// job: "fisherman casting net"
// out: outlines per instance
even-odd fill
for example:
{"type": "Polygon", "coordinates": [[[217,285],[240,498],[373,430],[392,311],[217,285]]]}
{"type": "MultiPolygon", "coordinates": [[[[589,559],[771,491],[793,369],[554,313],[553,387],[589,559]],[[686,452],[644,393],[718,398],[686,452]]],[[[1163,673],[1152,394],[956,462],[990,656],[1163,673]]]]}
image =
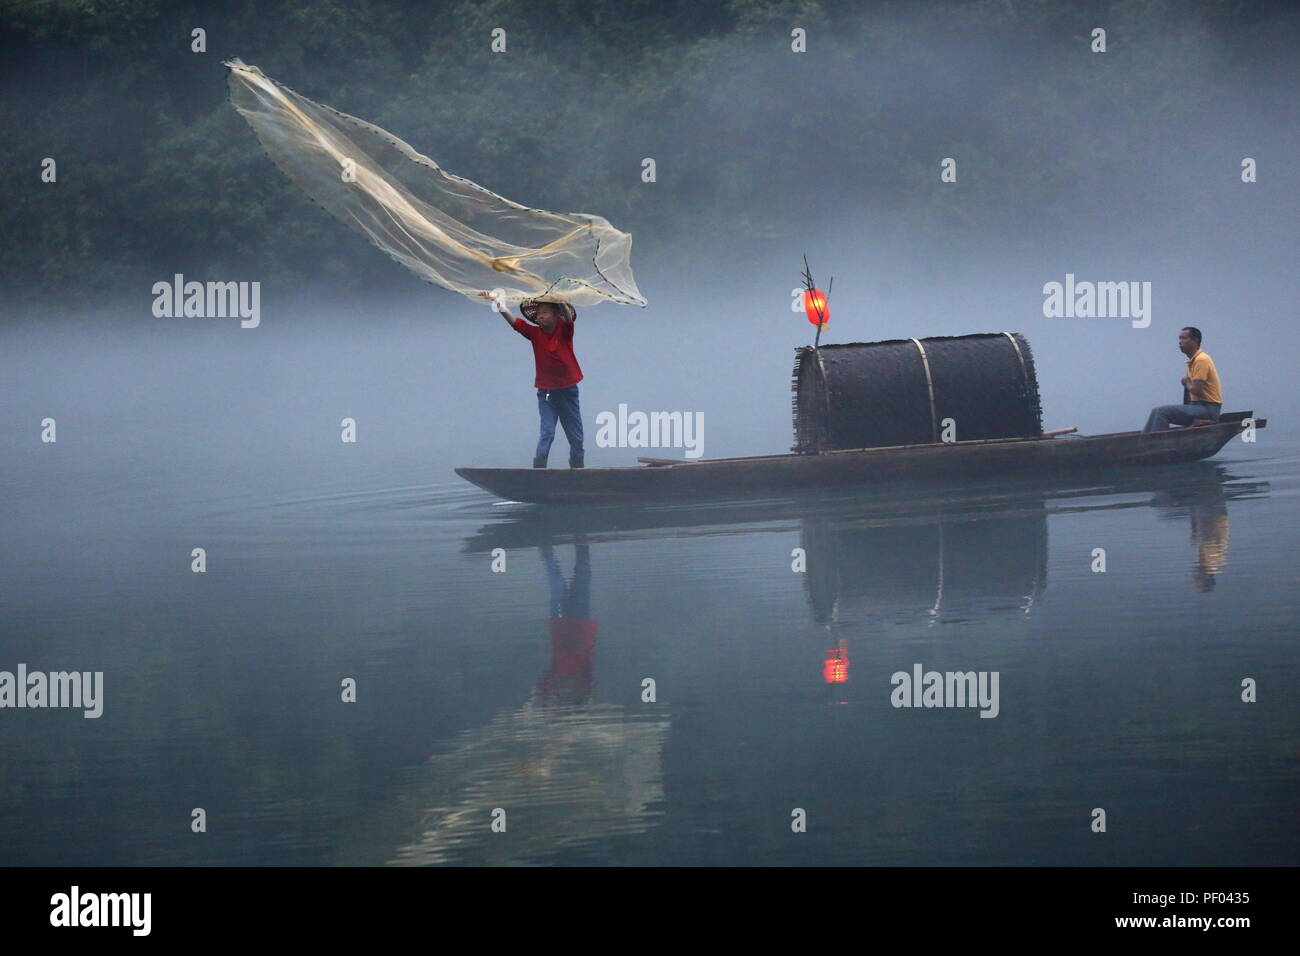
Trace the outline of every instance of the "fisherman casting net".
{"type": "Polygon", "coordinates": [[[477,300],[478,292],[500,289],[505,303],[543,298],[585,307],[604,301],[644,306],[630,267],[631,237],[597,215],[578,213],[557,214],[520,205],[449,172],[385,130],[300,96],[237,59],[227,62],[231,104],[249,121],[267,153],[293,181],[338,218],[364,232],[377,247],[421,277],[477,300]]]}

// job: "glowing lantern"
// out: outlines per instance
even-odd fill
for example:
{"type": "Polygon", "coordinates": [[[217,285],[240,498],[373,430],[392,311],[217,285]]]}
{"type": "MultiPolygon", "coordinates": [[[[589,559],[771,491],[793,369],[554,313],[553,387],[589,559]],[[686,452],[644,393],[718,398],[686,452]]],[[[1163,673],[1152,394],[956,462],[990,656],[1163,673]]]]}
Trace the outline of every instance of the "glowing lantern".
{"type": "Polygon", "coordinates": [[[847,648],[838,648],[833,650],[826,650],[823,672],[824,682],[830,684],[845,683],[848,679],[850,663],[847,648]]]}
{"type": "Polygon", "coordinates": [[[823,291],[816,289],[804,290],[803,297],[803,303],[806,315],[811,323],[815,325],[824,325],[829,323],[829,309],[827,297],[823,291]]]}

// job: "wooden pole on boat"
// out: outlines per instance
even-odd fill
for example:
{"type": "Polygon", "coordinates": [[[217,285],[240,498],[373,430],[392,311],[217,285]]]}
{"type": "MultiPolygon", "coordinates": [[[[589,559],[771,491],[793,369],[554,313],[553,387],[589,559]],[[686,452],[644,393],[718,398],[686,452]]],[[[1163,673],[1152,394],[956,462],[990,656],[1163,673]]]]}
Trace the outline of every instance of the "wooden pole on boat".
{"type": "MultiPolygon", "coordinates": [[[[833,287],[833,276],[831,276],[828,282],[828,287],[825,298],[826,305],[826,309],[829,310],[829,301],[833,287]]],[[[816,349],[820,336],[825,320],[819,322],[815,338],[814,346],[816,349]]],[[[822,314],[820,307],[818,310],[819,318],[821,318],[822,314]]]]}

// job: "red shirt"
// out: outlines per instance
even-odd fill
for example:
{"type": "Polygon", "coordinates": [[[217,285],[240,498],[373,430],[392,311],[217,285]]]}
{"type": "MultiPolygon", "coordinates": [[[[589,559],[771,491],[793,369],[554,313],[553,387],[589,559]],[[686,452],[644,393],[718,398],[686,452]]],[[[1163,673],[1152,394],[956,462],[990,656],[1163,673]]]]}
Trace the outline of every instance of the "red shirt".
{"type": "Polygon", "coordinates": [[[552,643],[551,673],[556,676],[567,677],[590,676],[593,666],[598,622],[589,618],[575,618],[553,617],[548,622],[552,643]]]}
{"type": "Polygon", "coordinates": [[[517,332],[531,341],[534,352],[536,371],[535,388],[546,390],[569,388],[582,380],[583,374],[573,352],[574,323],[560,320],[549,335],[539,327],[517,317],[514,321],[514,327],[517,332]]]}
{"type": "Polygon", "coordinates": [[[589,700],[592,694],[597,622],[589,618],[551,618],[549,624],[552,641],[551,666],[535,688],[546,703],[572,704],[583,703],[589,700]]]}

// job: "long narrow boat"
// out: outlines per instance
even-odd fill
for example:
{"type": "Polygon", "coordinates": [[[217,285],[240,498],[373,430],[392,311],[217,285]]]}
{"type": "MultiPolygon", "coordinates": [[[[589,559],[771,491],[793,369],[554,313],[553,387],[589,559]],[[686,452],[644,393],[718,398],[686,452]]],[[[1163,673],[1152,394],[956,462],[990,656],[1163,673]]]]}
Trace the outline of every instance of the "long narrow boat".
{"type": "Polygon", "coordinates": [[[1252,411],[1223,414],[1218,423],[1154,432],[1126,432],[1080,437],[1039,437],[924,444],[831,451],[818,454],[797,454],[673,461],[650,459],[644,466],[576,469],[490,468],[455,468],[457,475],[498,496],[511,501],[566,504],[661,499],[684,499],[743,494],[772,494],[910,480],[980,477],[1020,474],[1057,474],[1101,468],[1124,467],[1201,460],[1214,455],[1246,426],[1265,427],[1266,419],[1254,419],[1252,411]]]}

